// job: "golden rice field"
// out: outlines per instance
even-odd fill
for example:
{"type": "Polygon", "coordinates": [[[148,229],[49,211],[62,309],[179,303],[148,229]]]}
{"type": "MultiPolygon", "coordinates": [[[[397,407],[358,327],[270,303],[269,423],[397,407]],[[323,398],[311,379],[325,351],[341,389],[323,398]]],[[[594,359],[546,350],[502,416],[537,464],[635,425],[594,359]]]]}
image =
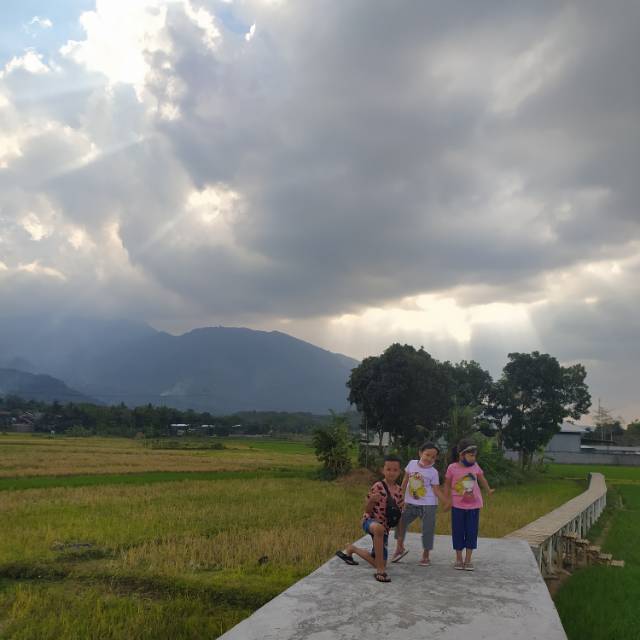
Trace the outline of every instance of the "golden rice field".
{"type": "Polygon", "coordinates": [[[214,471],[239,471],[251,468],[266,469],[274,467],[291,467],[314,463],[311,448],[296,443],[284,443],[274,449],[267,447],[259,440],[249,439],[242,441],[234,440],[222,450],[152,449],[145,446],[145,441],[120,438],[65,438],[58,436],[54,438],[12,434],[0,436],[0,477],[22,477],[58,475],[121,473],[136,473],[152,471],[191,471],[195,472],[214,471]]]}
{"type": "MultiPolygon", "coordinates": [[[[25,639],[71,638],[130,639],[216,637],[265,602],[331,557],[337,548],[361,536],[360,518],[368,481],[360,474],[340,483],[314,480],[307,471],[315,462],[312,450],[301,444],[233,440],[223,451],[174,451],[147,449],[136,441],[97,439],[48,440],[28,437],[0,436],[0,477],[45,476],[121,472],[140,473],[141,483],[130,485],[113,484],[106,474],[104,483],[91,486],[56,486],[18,490],[0,490],[0,638],[25,639]],[[233,477],[195,474],[184,480],[144,483],[146,471],[237,471],[233,477]],[[291,477],[271,477],[268,472],[275,467],[291,471],[291,477]]],[[[553,478],[501,489],[494,495],[481,515],[481,536],[502,536],[557,506],[584,489],[580,482],[553,478]]],[[[449,532],[447,514],[438,514],[438,533],[449,532]]]]}

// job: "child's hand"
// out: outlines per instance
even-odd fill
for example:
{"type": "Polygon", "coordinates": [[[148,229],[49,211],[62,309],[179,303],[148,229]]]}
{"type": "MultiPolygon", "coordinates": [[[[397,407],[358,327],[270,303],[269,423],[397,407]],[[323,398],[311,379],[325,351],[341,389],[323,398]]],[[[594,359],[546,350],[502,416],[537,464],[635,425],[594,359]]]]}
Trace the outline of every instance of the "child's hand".
{"type": "Polygon", "coordinates": [[[489,490],[488,488],[487,495],[490,496],[495,492],[495,489],[491,488],[489,490]]]}

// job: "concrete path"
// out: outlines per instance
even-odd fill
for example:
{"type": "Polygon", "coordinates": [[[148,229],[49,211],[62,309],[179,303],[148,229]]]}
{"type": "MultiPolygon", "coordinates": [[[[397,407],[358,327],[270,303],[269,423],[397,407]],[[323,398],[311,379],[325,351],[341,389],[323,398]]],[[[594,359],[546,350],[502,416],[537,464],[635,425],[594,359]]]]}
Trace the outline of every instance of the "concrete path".
{"type": "MultiPolygon", "coordinates": [[[[558,615],[528,544],[519,539],[479,539],[479,549],[474,553],[475,572],[456,571],[452,567],[453,555],[450,536],[437,536],[430,567],[418,566],[421,549],[420,534],[409,533],[405,544],[411,552],[399,563],[389,565],[388,572],[393,581],[387,584],[377,583],[373,577],[374,569],[363,562],[358,566],[348,566],[335,557],[281,594],[222,636],[221,640],[423,640],[491,639],[496,640],[567,640],[558,615]]],[[[358,546],[369,546],[369,537],[358,541],[358,546]]]]}

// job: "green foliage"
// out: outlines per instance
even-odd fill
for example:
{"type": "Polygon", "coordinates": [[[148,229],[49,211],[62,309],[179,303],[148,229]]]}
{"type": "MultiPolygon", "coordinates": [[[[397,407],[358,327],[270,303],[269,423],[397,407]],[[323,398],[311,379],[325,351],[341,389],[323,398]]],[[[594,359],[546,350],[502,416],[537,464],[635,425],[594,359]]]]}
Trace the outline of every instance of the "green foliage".
{"type": "Polygon", "coordinates": [[[349,433],[347,420],[343,417],[334,416],[332,424],[326,427],[316,429],[313,434],[313,444],[317,458],[323,464],[322,475],[323,479],[333,479],[349,472],[352,466],[351,453],[353,445],[353,440],[349,433]]]}
{"type": "Polygon", "coordinates": [[[464,406],[460,406],[456,404],[451,411],[449,421],[449,427],[446,433],[447,442],[450,447],[456,444],[462,439],[471,435],[476,431],[476,419],[479,412],[479,408],[470,405],[464,406]]]}
{"type": "Polygon", "coordinates": [[[450,408],[452,383],[448,368],[437,361],[421,348],[417,350],[409,345],[401,345],[396,343],[387,348],[382,355],[367,358],[357,367],[353,369],[347,384],[349,391],[349,400],[363,414],[369,429],[380,435],[387,431],[399,445],[413,444],[417,446],[427,433],[436,434],[443,431],[450,408]],[[422,425],[424,429],[419,429],[416,425],[422,425]]]}
{"type": "Polygon", "coordinates": [[[529,354],[521,353],[509,353],[509,361],[503,370],[503,375],[493,388],[486,414],[492,417],[500,438],[505,446],[520,451],[522,466],[530,466],[534,452],[547,444],[554,434],[559,431],[562,421],[568,417],[577,419],[588,410],[591,400],[585,380],[586,372],[581,364],[563,368],[555,357],[535,351],[529,354]]]}
{"type": "MultiPolygon", "coordinates": [[[[208,412],[183,411],[164,406],[145,405],[132,408],[122,404],[110,406],[81,403],[62,404],[56,401],[50,404],[33,400],[26,400],[13,395],[0,396],[0,411],[9,412],[13,418],[28,410],[39,415],[35,431],[48,432],[53,429],[57,434],[78,435],[84,435],[80,428],[96,435],[131,437],[141,434],[148,438],[160,438],[173,435],[170,431],[170,424],[186,424],[199,429],[195,435],[206,436],[210,435],[227,436],[242,433],[250,435],[285,435],[294,434],[309,435],[313,429],[329,424],[333,418],[329,415],[316,415],[308,413],[269,412],[249,411],[223,416],[213,416],[208,412]],[[200,425],[210,425],[204,429],[200,425]]],[[[350,426],[358,419],[354,412],[345,414],[350,426]]],[[[10,418],[2,417],[0,427],[10,427],[10,418]]]]}
{"type": "Polygon", "coordinates": [[[478,433],[474,437],[479,447],[479,452],[478,461],[490,483],[494,487],[525,482],[529,477],[520,467],[505,457],[503,452],[497,445],[495,438],[487,438],[478,433]]]}
{"type": "Polygon", "coordinates": [[[453,365],[445,361],[444,366],[448,369],[452,382],[452,393],[455,405],[459,407],[475,407],[485,403],[491,391],[493,382],[490,373],[482,368],[476,361],[468,361],[464,360],[453,365]]]}

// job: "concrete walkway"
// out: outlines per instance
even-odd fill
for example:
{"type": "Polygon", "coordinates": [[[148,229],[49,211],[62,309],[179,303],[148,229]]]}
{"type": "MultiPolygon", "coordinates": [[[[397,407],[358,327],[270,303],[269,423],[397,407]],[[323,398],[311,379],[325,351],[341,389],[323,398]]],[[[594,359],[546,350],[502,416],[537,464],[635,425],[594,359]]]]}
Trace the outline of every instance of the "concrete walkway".
{"type": "MultiPolygon", "coordinates": [[[[411,552],[399,563],[389,565],[388,572],[393,582],[385,584],[375,582],[373,568],[363,562],[358,566],[348,566],[335,557],[281,594],[222,636],[220,640],[422,640],[490,639],[495,640],[567,640],[558,615],[528,544],[518,539],[479,539],[479,549],[474,554],[475,572],[456,571],[452,567],[453,555],[450,536],[437,536],[430,567],[418,566],[422,545],[419,534],[409,533],[405,544],[411,552]]],[[[358,542],[358,546],[367,546],[370,540],[367,536],[358,542]]]]}

